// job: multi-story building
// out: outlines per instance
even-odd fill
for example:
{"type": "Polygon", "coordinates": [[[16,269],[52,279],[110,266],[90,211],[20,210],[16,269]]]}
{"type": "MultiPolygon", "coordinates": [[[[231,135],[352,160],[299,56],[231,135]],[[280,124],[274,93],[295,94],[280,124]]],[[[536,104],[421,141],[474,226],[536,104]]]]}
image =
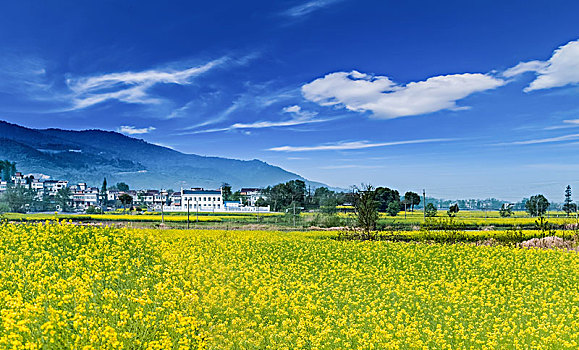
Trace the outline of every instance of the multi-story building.
{"type": "Polygon", "coordinates": [[[75,208],[81,209],[85,209],[91,206],[97,207],[99,204],[99,189],[95,187],[87,188],[85,183],[84,186],[79,186],[72,194],[72,201],[75,208]]]}
{"type": "Polygon", "coordinates": [[[68,181],[62,180],[45,180],[43,183],[43,188],[45,192],[46,193],[50,196],[55,196],[59,190],[68,187],[68,181]]]}
{"type": "Polygon", "coordinates": [[[246,198],[247,202],[247,204],[251,206],[255,206],[258,200],[258,199],[262,197],[262,189],[256,188],[243,188],[240,190],[240,194],[246,198]]]}
{"type": "Polygon", "coordinates": [[[200,188],[195,188],[188,190],[181,190],[181,207],[186,211],[188,206],[190,210],[209,211],[220,211],[224,210],[222,194],[222,190],[207,190],[200,188]]]}

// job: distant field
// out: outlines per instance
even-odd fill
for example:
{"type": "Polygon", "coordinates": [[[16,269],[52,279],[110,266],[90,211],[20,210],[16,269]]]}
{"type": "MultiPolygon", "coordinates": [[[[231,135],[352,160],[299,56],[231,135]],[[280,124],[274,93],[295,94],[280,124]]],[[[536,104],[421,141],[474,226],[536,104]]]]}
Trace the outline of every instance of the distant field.
{"type": "MultiPolygon", "coordinates": [[[[127,213],[119,213],[93,214],[45,214],[31,213],[27,214],[7,213],[0,215],[0,219],[5,219],[15,221],[31,221],[66,220],[96,222],[127,222],[159,224],[162,220],[162,216],[159,212],[127,213]]],[[[464,229],[474,230],[481,229],[505,229],[518,226],[524,229],[535,229],[537,218],[531,217],[525,212],[515,212],[513,216],[502,218],[497,211],[484,212],[480,211],[460,211],[456,217],[452,219],[454,224],[464,229]]],[[[253,224],[260,223],[273,225],[294,226],[293,216],[280,213],[202,213],[198,215],[194,212],[189,215],[190,223],[218,223],[253,224]]],[[[402,212],[395,217],[380,213],[379,227],[386,230],[393,229],[415,230],[425,221],[422,212],[406,212],[402,212]]],[[[548,222],[560,228],[577,226],[579,222],[575,216],[568,216],[562,212],[550,212],[545,217],[548,222]]],[[[304,212],[296,217],[295,221],[296,227],[305,228],[316,225],[315,219],[322,214],[304,212]]],[[[165,223],[183,226],[187,223],[187,213],[165,213],[164,218],[165,223]]],[[[333,226],[347,226],[355,222],[355,213],[337,213],[338,220],[334,222],[333,226]]],[[[445,212],[439,212],[436,219],[449,219],[445,212]]]]}
{"type": "Polygon", "coordinates": [[[220,230],[134,230],[60,224],[3,224],[0,228],[0,348],[159,349],[423,349],[507,348],[522,349],[576,349],[579,345],[579,257],[578,253],[559,250],[520,249],[514,246],[478,246],[471,244],[410,243],[379,241],[338,241],[334,232],[230,231],[220,230]]]}

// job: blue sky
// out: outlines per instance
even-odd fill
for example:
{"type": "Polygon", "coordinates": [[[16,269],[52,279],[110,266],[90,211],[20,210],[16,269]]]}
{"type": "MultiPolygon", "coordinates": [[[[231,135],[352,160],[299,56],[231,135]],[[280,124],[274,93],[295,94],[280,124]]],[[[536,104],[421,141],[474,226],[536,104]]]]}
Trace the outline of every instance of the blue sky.
{"type": "Polygon", "coordinates": [[[0,9],[0,119],[36,128],[101,129],[117,131],[189,153],[245,159],[260,159],[315,180],[342,187],[363,182],[396,188],[401,191],[426,189],[430,195],[444,198],[493,197],[515,200],[541,192],[554,201],[561,201],[567,183],[579,190],[579,1],[410,1],[294,0],[290,1],[202,2],[95,1],[5,2],[0,9]]]}

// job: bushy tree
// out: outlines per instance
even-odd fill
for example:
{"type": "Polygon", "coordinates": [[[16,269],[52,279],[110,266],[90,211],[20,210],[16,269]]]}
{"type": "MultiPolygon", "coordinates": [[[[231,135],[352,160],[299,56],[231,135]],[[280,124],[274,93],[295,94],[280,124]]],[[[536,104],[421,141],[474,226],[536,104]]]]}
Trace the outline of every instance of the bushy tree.
{"type": "Polygon", "coordinates": [[[71,210],[71,192],[70,188],[66,187],[59,189],[56,194],[55,199],[56,204],[60,206],[60,210],[66,212],[71,210]]]}
{"type": "Polygon", "coordinates": [[[292,180],[285,183],[278,184],[272,187],[268,187],[263,191],[264,195],[267,199],[266,200],[273,210],[274,211],[278,211],[281,209],[286,209],[294,206],[299,207],[305,207],[306,191],[306,186],[304,181],[300,180],[292,180]]]}
{"type": "Polygon", "coordinates": [[[386,211],[390,216],[397,216],[400,211],[400,202],[393,201],[389,203],[387,208],[386,211]]]}
{"type": "Polygon", "coordinates": [[[368,234],[376,229],[376,224],[379,216],[378,211],[379,202],[376,198],[376,193],[374,189],[371,185],[363,185],[361,189],[355,192],[355,200],[354,204],[357,216],[358,226],[364,230],[368,234]]]}
{"type": "Polygon", "coordinates": [[[118,198],[121,203],[122,203],[124,211],[125,209],[126,211],[126,206],[131,204],[133,200],[133,197],[128,194],[125,193],[125,194],[120,195],[118,198]]]}
{"type": "Polygon", "coordinates": [[[13,212],[24,213],[29,210],[29,208],[33,207],[36,201],[35,199],[36,193],[35,191],[22,186],[9,186],[5,192],[1,195],[0,200],[3,204],[2,206],[5,211],[13,212]]]}
{"type": "Polygon", "coordinates": [[[437,208],[432,203],[428,203],[425,208],[425,216],[428,217],[435,217],[437,214],[437,208]]]}
{"type": "Polygon", "coordinates": [[[379,204],[378,210],[381,212],[387,212],[389,207],[390,203],[394,202],[399,203],[400,201],[400,195],[398,191],[385,187],[377,187],[375,190],[376,201],[377,200],[379,204]]]}
{"type": "Polygon", "coordinates": [[[513,204],[503,203],[499,211],[499,215],[502,217],[510,217],[513,213],[513,208],[512,210],[513,204]]]}
{"type": "Polygon", "coordinates": [[[456,204],[451,205],[448,210],[447,213],[448,216],[451,217],[455,217],[456,215],[459,211],[460,210],[459,207],[458,203],[454,203],[456,204]]]}
{"type": "Polygon", "coordinates": [[[125,192],[129,191],[129,185],[123,182],[120,182],[116,184],[116,188],[120,191],[125,192]]]}
{"type": "Polygon", "coordinates": [[[414,192],[410,191],[409,191],[405,193],[404,197],[406,204],[411,206],[411,211],[414,211],[414,207],[415,205],[419,205],[421,201],[420,195],[414,192]]]}
{"type": "Polygon", "coordinates": [[[542,194],[538,194],[531,197],[525,204],[526,209],[529,214],[533,216],[543,216],[546,212],[550,205],[549,201],[542,194]]]}

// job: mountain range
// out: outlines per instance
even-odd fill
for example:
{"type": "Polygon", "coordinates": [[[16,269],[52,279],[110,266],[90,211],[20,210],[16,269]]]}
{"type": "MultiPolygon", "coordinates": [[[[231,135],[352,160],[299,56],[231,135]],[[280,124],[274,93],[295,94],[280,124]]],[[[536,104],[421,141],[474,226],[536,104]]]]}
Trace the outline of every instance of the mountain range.
{"type": "Polygon", "coordinates": [[[229,183],[233,188],[248,187],[262,187],[296,179],[303,180],[313,187],[325,186],[323,184],[309,181],[296,174],[258,160],[249,161],[182,153],[178,151],[115,132],[99,130],[74,131],[57,129],[32,129],[0,120],[0,159],[16,162],[18,171],[25,173],[40,173],[55,179],[64,179],[73,182],[86,182],[90,185],[100,185],[105,177],[109,184],[124,181],[134,188],[170,188],[175,189],[191,187],[217,188],[223,183],[229,183]]]}

